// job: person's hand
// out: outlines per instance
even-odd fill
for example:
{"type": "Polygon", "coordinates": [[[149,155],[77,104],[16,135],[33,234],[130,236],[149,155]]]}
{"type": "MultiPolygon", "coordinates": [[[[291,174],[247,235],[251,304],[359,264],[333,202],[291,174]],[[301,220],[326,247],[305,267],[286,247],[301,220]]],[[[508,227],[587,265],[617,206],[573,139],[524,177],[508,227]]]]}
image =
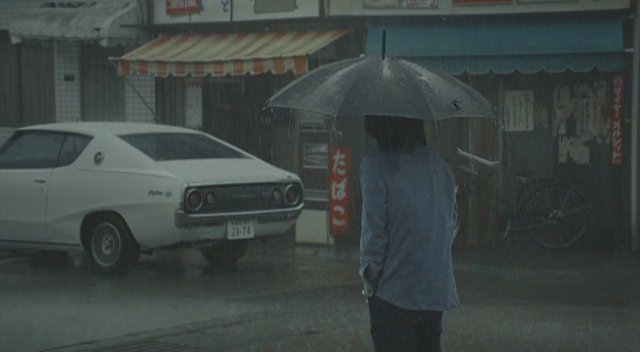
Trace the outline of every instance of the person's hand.
{"type": "Polygon", "coordinates": [[[370,266],[371,265],[367,266],[365,270],[364,275],[367,280],[372,281],[374,274],[372,267],[370,266]]]}
{"type": "Polygon", "coordinates": [[[366,298],[365,299],[372,297],[374,293],[374,290],[372,286],[366,283],[364,283],[363,288],[361,292],[362,296],[366,298]]]}

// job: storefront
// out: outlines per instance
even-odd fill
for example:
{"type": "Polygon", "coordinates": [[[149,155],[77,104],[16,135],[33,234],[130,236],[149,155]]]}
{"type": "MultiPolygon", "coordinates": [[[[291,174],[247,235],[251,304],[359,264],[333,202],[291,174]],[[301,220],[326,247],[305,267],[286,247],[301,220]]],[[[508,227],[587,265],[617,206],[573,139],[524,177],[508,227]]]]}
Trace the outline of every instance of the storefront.
{"type": "Polygon", "coordinates": [[[15,97],[7,107],[11,109],[8,125],[21,126],[38,123],[89,120],[128,120],[145,119],[145,115],[136,114],[137,100],[132,99],[133,91],[120,80],[107,58],[120,55],[125,50],[145,40],[144,35],[137,27],[144,18],[144,10],[137,1],[129,0],[107,1],[102,0],[89,2],[32,2],[15,11],[7,21],[7,37],[0,40],[8,62],[3,66],[9,73],[3,83],[15,97]]]}
{"type": "MultiPolygon", "coordinates": [[[[296,77],[321,64],[365,53],[379,56],[382,29],[387,30],[387,54],[443,70],[463,79],[492,102],[505,128],[504,135],[493,134],[470,121],[440,132],[439,141],[455,163],[455,145],[491,158],[504,157],[505,166],[491,182],[497,193],[508,193],[503,174],[528,169],[543,177],[565,177],[585,191],[597,186],[600,191],[593,201],[602,219],[595,232],[599,241],[618,245],[627,229],[629,160],[625,156],[627,127],[628,56],[624,52],[622,22],[628,0],[559,2],[523,1],[395,1],[319,1],[309,0],[275,2],[243,0],[224,2],[206,0],[190,2],[152,1],[153,29],[158,35],[153,41],[118,58],[118,71],[124,78],[149,77],[155,80],[154,117],[157,122],[183,125],[211,132],[275,164],[302,175],[307,189],[307,206],[298,223],[300,242],[331,244],[337,241],[355,244],[359,238],[360,203],[357,167],[363,155],[372,147],[358,119],[332,120],[297,112],[272,114],[261,110],[267,98],[296,77]]],[[[491,235],[479,225],[474,241],[481,242],[491,235]]]]}
{"type": "MultiPolygon", "coordinates": [[[[148,77],[156,80],[154,115],[156,122],[179,125],[202,130],[221,138],[275,165],[296,172],[303,168],[300,149],[293,147],[299,144],[303,149],[309,139],[321,139],[329,134],[316,131],[310,134],[302,118],[285,111],[275,114],[263,110],[266,100],[281,87],[320,64],[335,61],[344,50],[342,38],[349,36],[349,31],[329,24],[321,27],[280,23],[265,29],[249,22],[273,19],[319,18],[320,9],[317,1],[299,1],[293,6],[288,6],[289,2],[262,2],[238,1],[233,3],[233,11],[221,1],[206,1],[199,2],[176,2],[154,1],[151,11],[154,18],[154,25],[163,26],[155,39],[115,59],[119,75],[127,79],[134,77],[148,77]]],[[[316,213],[313,204],[306,207],[296,227],[296,238],[299,242],[326,243],[330,240],[328,233],[315,232],[319,223],[326,227],[326,216],[316,213]]],[[[317,175],[303,174],[305,185],[311,185],[309,194],[313,200],[313,185],[317,175]]]]}
{"type": "MultiPolygon", "coordinates": [[[[492,102],[504,127],[504,135],[470,133],[470,129],[477,131],[477,126],[467,125],[461,130],[450,132],[458,137],[448,139],[452,143],[461,143],[473,152],[503,159],[505,165],[494,172],[495,193],[510,197],[511,186],[506,183],[509,174],[527,170],[537,177],[559,178],[570,182],[589,195],[599,220],[591,228],[591,235],[585,242],[597,246],[627,246],[628,207],[630,191],[627,186],[629,163],[626,153],[629,130],[626,97],[631,85],[626,80],[629,60],[624,51],[622,15],[583,15],[577,16],[513,16],[441,21],[436,19],[420,25],[404,26],[387,25],[369,27],[366,52],[373,55],[379,52],[382,30],[387,31],[387,53],[392,56],[405,58],[431,68],[443,70],[467,82],[492,102]]],[[[477,232],[472,235],[478,243],[490,239],[482,225],[482,210],[478,210],[477,232]]]]}

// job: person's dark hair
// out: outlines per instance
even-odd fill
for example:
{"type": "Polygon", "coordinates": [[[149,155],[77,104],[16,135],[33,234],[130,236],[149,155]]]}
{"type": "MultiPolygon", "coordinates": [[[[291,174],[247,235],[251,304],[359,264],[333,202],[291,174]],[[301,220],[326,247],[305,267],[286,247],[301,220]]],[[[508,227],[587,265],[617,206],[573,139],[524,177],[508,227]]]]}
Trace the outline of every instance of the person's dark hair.
{"type": "Polygon", "coordinates": [[[416,147],[426,145],[426,140],[424,130],[424,122],[420,119],[384,116],[365,116],[365,129],[367,134],[377,141],[378,146],[381,150],[394,151],[403,151],[408,152],[413,151],[416,147]]]}

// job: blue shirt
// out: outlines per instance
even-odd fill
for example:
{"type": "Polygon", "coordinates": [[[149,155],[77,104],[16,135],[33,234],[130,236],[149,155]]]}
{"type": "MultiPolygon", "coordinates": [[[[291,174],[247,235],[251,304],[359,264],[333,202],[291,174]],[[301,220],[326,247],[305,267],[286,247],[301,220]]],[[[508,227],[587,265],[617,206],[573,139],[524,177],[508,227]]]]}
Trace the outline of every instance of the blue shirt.
{"type": "Polygon", "coordinates": [[[360,172],[363,202],[361,244],[361,265],[360,272],[366,291],[370,288],[377,297],[401,308],[411,310],[433,310],[440,311],[452,308],[458,304],[451,250],[453,235],[455,199],[455,182],[449,166],[434,152],[422,146],[411,152],[401,152],[374,150],[361,161],[360,172]],[[364,273],[367,266],[371,266],[372,276],[370,281],[365,278],[364,273]]]}

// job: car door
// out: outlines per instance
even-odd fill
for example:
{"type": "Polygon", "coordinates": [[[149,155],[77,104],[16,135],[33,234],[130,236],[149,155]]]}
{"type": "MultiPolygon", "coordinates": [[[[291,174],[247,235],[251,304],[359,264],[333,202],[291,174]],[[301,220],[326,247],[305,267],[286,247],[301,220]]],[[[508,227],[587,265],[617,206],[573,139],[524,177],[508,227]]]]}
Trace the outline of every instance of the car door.
{"type": "MultiPolygon", "coordinates": [[[[49,242],[58,245],[73,245],[79,242],[78,233],[83,216],[83,212],[92,205],[88,193],[93,193],[83,186],[87,184],[87,180],[92,179],[91,174],[86,172],[85,165],[76,161],[93,137],[68,132],[65,137],[56,168],[52,172],[48,184],[48,190],[46,214],[47,236],[49,242]]],[[[90,161],[95,162],[93,156],[90,161]]]]}
{"type": "Polygon", "coordinates": [[[47,239],[45,222],[46,216],[46,201],[49,181],[53,169],[56,165],[64,137],[62,133],[43,131],[27,130],[16,132],[6,144],[0,150],[0,240],[17,243],[28,242],[43,242],[47,239]]]}

